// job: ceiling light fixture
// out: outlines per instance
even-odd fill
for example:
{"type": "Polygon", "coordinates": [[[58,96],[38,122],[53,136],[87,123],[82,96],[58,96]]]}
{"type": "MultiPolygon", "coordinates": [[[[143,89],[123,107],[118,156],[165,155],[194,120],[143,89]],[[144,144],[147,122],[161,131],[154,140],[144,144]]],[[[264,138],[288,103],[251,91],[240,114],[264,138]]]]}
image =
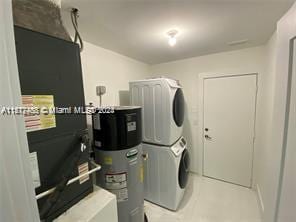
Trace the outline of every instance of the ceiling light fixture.
{"type": "Polygon", "coordinates": [[[169,45],[173,47],[175,44],[176,46],[177,41],[176,37],[178,33],[178,31],[176,30],[169,30],[171,31],[167,32],[167,35],[169,39],[168,42],[169,45]]]}

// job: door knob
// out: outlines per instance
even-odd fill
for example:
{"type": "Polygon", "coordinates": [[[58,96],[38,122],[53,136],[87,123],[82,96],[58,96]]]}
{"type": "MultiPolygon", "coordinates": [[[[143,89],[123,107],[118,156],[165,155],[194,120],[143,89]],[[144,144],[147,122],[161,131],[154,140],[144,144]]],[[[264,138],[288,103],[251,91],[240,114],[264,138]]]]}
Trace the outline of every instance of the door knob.
{"type": "Polygon", "coordinates": [[[210,135],[205,135],[205,138],[208,140],[212,140],[212,137],[208,136],[210,135]]]}

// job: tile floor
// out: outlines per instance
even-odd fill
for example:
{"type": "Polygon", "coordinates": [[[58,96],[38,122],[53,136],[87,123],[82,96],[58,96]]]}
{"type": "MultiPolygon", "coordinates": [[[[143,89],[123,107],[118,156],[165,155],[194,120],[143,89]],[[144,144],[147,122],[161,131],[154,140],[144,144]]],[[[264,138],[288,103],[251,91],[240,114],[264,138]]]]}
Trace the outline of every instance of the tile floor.
{"type": "Polygon", "coordinates": [[[150,222],[261,222],[257,199],[256,195],[254,191],[243,187],[212,179],[207,178],[196,175],[190,175],[189,184],[184,197],[177,212],[173,212],[148,202],[145,202],[145,210],[150,222]]]}

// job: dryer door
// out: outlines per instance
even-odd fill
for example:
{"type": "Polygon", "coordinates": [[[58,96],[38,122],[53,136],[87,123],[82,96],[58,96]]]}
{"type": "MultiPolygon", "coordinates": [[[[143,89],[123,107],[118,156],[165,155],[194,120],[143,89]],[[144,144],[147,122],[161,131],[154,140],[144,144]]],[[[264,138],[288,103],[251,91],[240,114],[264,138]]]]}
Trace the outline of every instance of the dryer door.
{"type": "Polygon", "coordinates": [[[178,88],[175,94],[175,95],[173,103],[173,114],[174,120],[177,126],[180,127],[183,125],[184,119],[184,96],[181,88],[178,88]]]}
{"type": "Polygon", "coordinates": [[[189,153],[187,150],[188,149],[185,149],[182,154],[181,161],[180,159],[179,173],[178,177],[179,183],[180,188],[184,189],[186,186],[188,181],[189,173],[190,160],[189,153]]]}

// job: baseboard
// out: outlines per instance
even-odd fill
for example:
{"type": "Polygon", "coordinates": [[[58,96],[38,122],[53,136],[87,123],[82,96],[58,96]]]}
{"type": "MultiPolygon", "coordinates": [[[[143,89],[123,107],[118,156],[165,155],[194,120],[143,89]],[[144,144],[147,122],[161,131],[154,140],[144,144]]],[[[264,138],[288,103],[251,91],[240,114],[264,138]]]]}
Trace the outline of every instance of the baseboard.
{"type": "Polygon", "coordinates": [[[262,215],[264,212],[264,204],[260,188],[258,184],[256,184],[256,190],[258,202],[260,207],[261,213],[262,215]]]}

